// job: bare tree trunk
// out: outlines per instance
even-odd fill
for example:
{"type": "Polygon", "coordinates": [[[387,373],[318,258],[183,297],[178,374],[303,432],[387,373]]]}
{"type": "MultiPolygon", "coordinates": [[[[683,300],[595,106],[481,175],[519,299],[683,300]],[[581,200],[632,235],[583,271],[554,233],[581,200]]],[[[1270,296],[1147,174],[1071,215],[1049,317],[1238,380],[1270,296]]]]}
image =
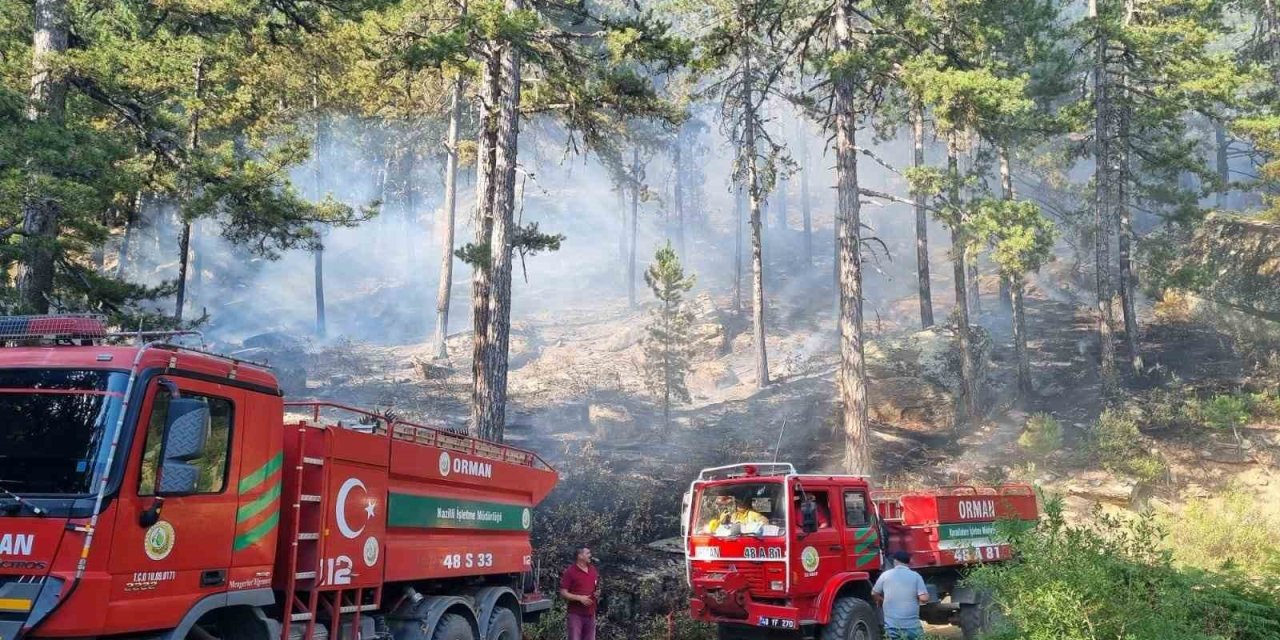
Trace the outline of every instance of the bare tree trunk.
{"type": "MultiPolygon", "coordinates": [[[[450,111],[446,144],[445,193],[443,231],[441,243],[441,258],[440,279],[438,285],[436,307],[437,314],[434,335],[435,356],[442,359],[447,357],[447,335],[449,318],[454,255],[454,240],[457,199],[459,127],[463,108],[463,79],[460,73],[454,78],[450,100],[450,111]]],[[[465,15],[466,7],[465,1],[460,10],[460,15],[465,15]]]]}
{"type": "Polygon", "coordinates": [[[1019,394],[1024,397],[1028,395],[1033,391],[1031,378],[1025,319],[1024,294],[1024,285],[1022,277],[1015,277],[1011,279],[1012,312],[1013,318],[1013,334],[1017,364],[1017,382],[1019,394]]]}
{"type": "MultiPolygon", "coordinates": [[[[500,108],[496,141],[493,227],[490,238],[490,257],[492,284],[488,301],[488,322],[484,339],[477,338],[484,346],[479,372],[474,381],[472,413],[478,434],[484,439],[499,442],[503,440],[507,392],[508,352],[510,325],[512,270],[512,241],[514,236],[515,174],[517,160],[521,82],[520,55],[516,46],[505,46],[501,58],[500,108]]],[[[523,0],[506,0],[506,10],[518,11],[523,9],[523,0]]]]}
{"type": "Polygon", "coordinates": [[[801,119],[797,119],[797,135],[799,139],[800,157],[801,205],[803,232],[804,258],[806,266],[812,266],[813,260],[812,230],[809,185],[809,157],[807,139],[807,132],[801,124],[801,119]]]}
{"type": "Polygon", "coordinates": [[[1118,122],[1118,139],[1116,147],[1116,155],[1119,162],[1118,174],[1115,180],[1118,233],[1118,248],[1120,297],[1125,333],[1126,344],[1132,370],[1136,374],[1142,374],[1143,362],[1138,340],[1139,332],[1136,316],[1136,289],[1135,276],[1132,265],[1132,253],[1136,240],[1133,230],[1129,203],[1128,188],[1131,178],[1130,149],[1130,127],[1131,109],[1128,94],[1128,75],[1122,72],[1119,79],[1120,103],[1117,108],[1118,122]]]}
{"type": "MultiPolygon", "coordinates": [[[[962,385],[963,389],[960,400],[961,418],[966,421],[977,419],[979,396],[973,353],[969,311],[966,262],[968,241],[965,226],[967,221],[962,218],[952,225],[951,234],[952,245],[951,252],[956,303],[955,315],[960,352],[962,385]]],[[[949,198],[958,207],[960,196],[958,184],[959,176],[958,162],[959,150],[959,132],[948,132],[948,172],[950,180],[949,198]]]]}
{"type": "MultiPolygon", "coordinates": [[[[1005,201],[1012,201],[1015,197],[1015,193],[1012,180],[1011,155],[1007,144],[1003,143],[998,146],[999,166],[1002,189],[1002,196],[1005,201]]],[[[1012,294],[1010,284],[1010,279],[1001,275],[999,283],[1000,288],[999,298],[1002,305],[1009,307],[1012,303],[1012,294]]]]}
{"type": "Polygon", "coordinates": [[[492,264],[488,259],[495,212],[496,150],[498,143],[499,111],[498,102],[501,98],[499,85],[502,77],[498,46],[490,44],[479,89],[481,108],[477,146],[477,172],[476,235],[475,247],[480,254],[472,263],[472,317],[473,327],[472,350],[472,370],[473,388],[471,429],[472,435],[483,435],[488,417],[486,406],[489,388],[486,378],[490,373],[486,366],[487,337],[490,318],[488,313],[492,284],[492,264]]]}
{"type": "Polygon", "coordinates": [[[743,238],[742,229],[743,220],[746,215],[746,195],[742,187],[737,187],[735,195],[735,217],[734,224],[735,246],[735,265],[733,291],[733,306],[735,314],[740,314],[742,310],[742,242],[743,238]]]}
{"type": "MultiPolygon", "coordinates": [[[[852,474],[869,474],[872,469],[869,438],[867,384],[863,350],[862,285],[860,227],[860,197],[857,170],[856,130],[857,126],[856,99],[857,89],[852,74],[840,74],[835,81],[835,98],[834,105],[838,204],[836,226],[839,231],[838,251],[839,287],[840,370],[837,384],[842,410],[842,423],[845,440],[843,471],[852,474]]],[[[854,40],[855,3],[851,0],[837,0],[835,29],[838,51],[852,53],[858,45],[854,40]]]]}
{"type": "Polygon", "coordinates": [[[762,389],[769,385],[766,342],[763,273],[761,190],[757,162],[756,134],[758,113],[755,109],[750,48],[744,45],[745,77],[743,81],[744,127],[743,145],[747,164],[747,184],[749,203],[752,246],[752,270],[753,336],[755,349],[756,387],[762,389]]]}
{"type": "MultiPolygon", "coordinates": [[[[928,222],[925,202],[926,194],[918,189],[914,194],[916,223],[916,250],[918,289],[921,323],[922,328],[928,328],[934,325],[934,318],[931,297],[930,267],[928,245],[928,222]]],[[[924,107],[921,101],[915,100],[912,105],[913,146],[914,150],[913,165],[918,171],[925,167],[924,141],[924,107]]]]}
{"type": "MultiPolygon", "coordinates": [[[[60,127],[64,121],[68,81],[57,71],[55,59],[68,49],[69,21],[66,0],[35,0],[32,69],[27,118],[34,122],[48,122],[60,127]]],[[[43,314],[49,311],[49,297],[53,291],[61,203],[44,193],[34,193],[23,202],[23,250],[17,278],[17,289],[23,304],[30,312],[43,314]]]]}
{"type": "MultiPolygon", "coordinates": [[[[1108,44],[1104,29],[1098,24],[1095,46],[1094,80],[1096,165],[1094,213],[1097,305],[1098,316],[1097,323],[1100,347],[1100,374],[1104,393],[1110,395],[1116,390],[1117,384],[1113,336],[1112,283],[1110,252],[1110,242],[1114,168],[1111,147],[1111,108],[1107,62],[1108,44]]],[[[1098,20],[1097,0],[1089,0],[1089,16],[1098,20]]]]}
{"type": "Polygon", "coordinates": [[[629,304],[631,308],[635,308],[637,304],[636,284],[638,218],[639,193],[641,180],[640,173],[641,168],[639,150],[637,146],[633,149],[631,171],[631,184],[630,229],[628,243],[628,267],[627,271],[629,304]]]}
{"type": "MultiPolygon", "coordinates": [[[[179,321],[183,320],[186,298],[190,255],[192,228],[192,222],[184,217],[183,225],[179,241],[179,267],[176,296],[175,317],[179,321]]],[[[199,109],[193,109],[189,117],[188,148],[193,151],[199,148],[200,140],[200,118],[201,114],[199,109]]],[[[194,94],[197,100],[201,98],[203,90],[204,58],[197,58],[193,66],[194,94]]]]}
{"type": "Polygon", "coordinates": [[[684,225],[684,202],[685,170],[683,160],[683,147],[685,143],[684,136],[685,128],[681,127],[678,131],[673,150],[674,181],[673,186],[673,201],[675,249],[681,260],[685,260],[687,256],[685,252],[684,225]]]}
{"type": "Polygon", "coordinates": [[[1227,133],[1225,123],[1219,119],[1214,119],[1213,124],[1215,132],[1216,166],[1218,176],[1222,184],[1216,198],[1216,209],[1223,210],[1228,207],[1228,198],[1230,190],[1230,180],[1229,151],[1230,143],[1227,133]]]}
{"type": "MultiPolygon", "coordinates": [[[[322,155],[326,148],[328,128],[321,120],[320,107],[319,79],[317,74],[313,74],[312,110],[316,118],[315,145],[315,155],[312,167],[313,201],[320,202],[323,198],[324,181],[323,164],[325,160],[322,155]]],[[[324,281],[324,246],[319,244],[313,253],[313,285],[315,308],[315,334],[322,339],[327,336],[327,324],[324,281]]],[[[323,232],[323,226],[317,225],[315,230],[319,234],[323,232]]]]}
{"type": "MultiPolygon", "coordinates": [[[[618,239],[618,257],[620,266],[625,267],[627,259],[628,229],[628,219],[626,201],[626,191],[627,187],[625,182],[618,182],[616,191],[619,216],[618,239]]],[[[626,280],[627,270],[621,267],[622,277],[626,280]]]]}

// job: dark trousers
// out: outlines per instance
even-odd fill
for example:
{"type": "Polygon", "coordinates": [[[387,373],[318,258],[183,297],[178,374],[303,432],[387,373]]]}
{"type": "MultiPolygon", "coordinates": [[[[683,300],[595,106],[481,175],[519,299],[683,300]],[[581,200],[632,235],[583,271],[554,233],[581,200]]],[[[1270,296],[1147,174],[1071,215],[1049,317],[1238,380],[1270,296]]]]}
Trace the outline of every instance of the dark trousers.
{"type": "Polygon", "coordinates": [[[567,622],[568,640],[595,640],[596,625],[595,617],[570,613],[567,616],[567,622]]]}

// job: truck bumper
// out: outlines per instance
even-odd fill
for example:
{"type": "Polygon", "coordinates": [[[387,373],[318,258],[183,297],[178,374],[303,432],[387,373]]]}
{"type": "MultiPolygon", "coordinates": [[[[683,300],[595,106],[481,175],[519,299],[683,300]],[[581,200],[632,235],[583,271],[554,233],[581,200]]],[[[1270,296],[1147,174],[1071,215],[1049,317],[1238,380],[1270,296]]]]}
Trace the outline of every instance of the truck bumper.
{"type": "Polygon", "coordinates": [[[714,610],[701,600],[693,598],[690,602],[691,617],[696,620],[713,623],[737,624],[761,628],[794,630],[800,628],[802,624],[799,608],[767,604],[751,601],[748,597],[739,611],[714,610]]]}

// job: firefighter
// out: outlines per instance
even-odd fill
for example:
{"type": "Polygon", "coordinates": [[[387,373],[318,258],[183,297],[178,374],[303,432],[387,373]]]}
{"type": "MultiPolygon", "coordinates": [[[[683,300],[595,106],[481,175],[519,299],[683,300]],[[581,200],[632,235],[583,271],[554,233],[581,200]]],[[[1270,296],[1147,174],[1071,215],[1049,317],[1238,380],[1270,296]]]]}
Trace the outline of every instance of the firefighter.
{"type": "Polygon", "coordinates": [[[737,524],[745,528],[755,529],[768,524],[768,519],[763,515],[737,502],[731,495],[720,495],[715,498],[715,505],[718,515],[709,521],[706,530],[710,533],[714,533],[719,526],[737,524]]]}

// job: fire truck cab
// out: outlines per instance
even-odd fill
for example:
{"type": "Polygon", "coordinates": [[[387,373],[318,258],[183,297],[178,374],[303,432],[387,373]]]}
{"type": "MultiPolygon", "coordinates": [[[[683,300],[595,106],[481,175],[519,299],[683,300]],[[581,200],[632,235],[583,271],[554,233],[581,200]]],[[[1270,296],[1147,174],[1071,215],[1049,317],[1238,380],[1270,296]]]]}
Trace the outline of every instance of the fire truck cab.
{"type": "Polygon", "coordinates": [[[1036,515],[1035,495],[1023,484],[994,488],[959,487],[910,492],[878,492],[862,476],[802,475],[789,463],[739,464],[703,470],[684,498],[683,530],[693,618],[717,624],[721,638],[814,637],[826,640],[873,640],[881,637],[881,618],[872,601],[872,586],[887,564],[888,554],[904,549],[911,554],[911,566],[925,578],[931,602],[921,608],[921,619],[934,624],[959,624],[969,639],[984,629],[992,612],[980,595],[960,585],[964,568],[976,563],[1006,560],[1012,555],[1009,546],[995,539],[995,519],[1002,517],[1033,519],[1036,515]]]}

